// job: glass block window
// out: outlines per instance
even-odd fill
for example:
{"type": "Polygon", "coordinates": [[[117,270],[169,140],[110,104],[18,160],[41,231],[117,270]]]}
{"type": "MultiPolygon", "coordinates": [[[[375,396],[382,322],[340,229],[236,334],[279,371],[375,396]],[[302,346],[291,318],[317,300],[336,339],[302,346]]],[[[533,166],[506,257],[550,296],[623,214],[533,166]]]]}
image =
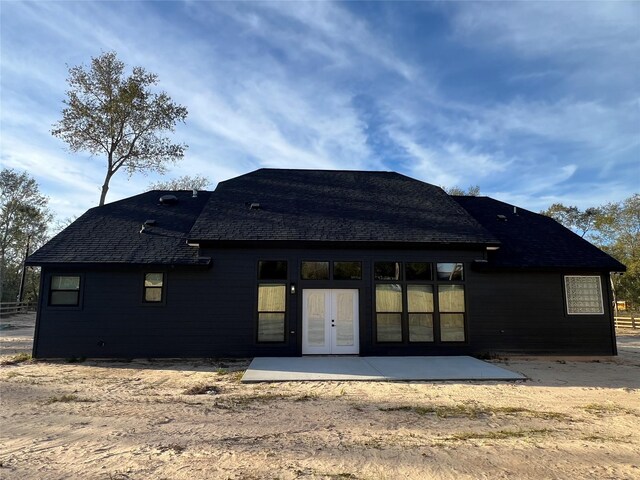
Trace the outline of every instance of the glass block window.
{"type": "Polygon", "coordinates": [[[49,301],[49,305],[56,306],[79,306],[80,276],[69,276],[53,275],[51,279],[49,301]]]}
{"type": "Polygon", "coordinates": [[[599,276],[565,276],[565,287],[567,306],[567,313],[573,315],[604,314],[603,298],[601,284],[601,280],[599,276]]]}

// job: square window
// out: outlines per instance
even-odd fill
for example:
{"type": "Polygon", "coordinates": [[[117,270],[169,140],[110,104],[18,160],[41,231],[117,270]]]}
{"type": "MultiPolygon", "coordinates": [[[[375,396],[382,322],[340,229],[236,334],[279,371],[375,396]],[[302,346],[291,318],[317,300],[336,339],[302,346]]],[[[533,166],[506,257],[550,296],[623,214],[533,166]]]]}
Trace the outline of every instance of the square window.
{"type": "Polygon", "coordinates": [[[464,281],[464,268],[462,263],[437,263],[437,277],[438,281],[464,281]]]}
{"type": "Polygon", "coordinates": [[[408,262],[405,264],[406,272],[406,280],[433,281],[432,268],[431,263],[419,262],[408,262]]]}
{"type": "Polygon", "coordinates": [[[434,342],[433,323],[433,314],[426,314],[424,313],[414,314],[409,313],[409,342],[434,342]]]}
{"type": "Polygon", "coordinates": [[[401,280],[402,276],[401,262],[374,262],[374,276],[375,280],[401,280]]]}
{"type": "Polygon", "coordinates": [[[79,306],[80,276],[76,275],[72,276],[53,275],[51,279],[49,297],[49,305],[54,306],[79,306]]]}
{"type": "Polygon", "coordinates": [[[259,313],[258,318],[258,342],[284,342],[285,338],[284,333],[285,317],[285,313],[259,313]]]}
{"type": "Polygon", "coordinates": [[[408,312],[434,312],[433,285],[407,285],[407,294],[408,312]]]}
{"type": "Polygon", "coordinates": [[[439,312],[465,312],[464,285],[440,285],[438,288],[439,312]]]}
{"type": "Polygon", "coordinates": [[[362,280],[362,265],[360,261],[337,261],[333,263],[333,280],[362,280]]]}
{"type": "Polygon", "coordinates": [[[403,312],[402,303],[402,286],[398,284],[376,284],[376,312],[380,313],[389,312],[403,312]]]}
{"type": "Polygon", "coordinates": [[[312,261],[303,261],[301,265],[301,279],[306,280],[329,280],[329,262],[312,261]]]}
{"type": "Polygon", "coordinates": [[[603,299],[601,285],[601,280],[599,276],[565,276],[565,286],[567,306],[567,314],[573,315],[604,314],[603,299]]]}

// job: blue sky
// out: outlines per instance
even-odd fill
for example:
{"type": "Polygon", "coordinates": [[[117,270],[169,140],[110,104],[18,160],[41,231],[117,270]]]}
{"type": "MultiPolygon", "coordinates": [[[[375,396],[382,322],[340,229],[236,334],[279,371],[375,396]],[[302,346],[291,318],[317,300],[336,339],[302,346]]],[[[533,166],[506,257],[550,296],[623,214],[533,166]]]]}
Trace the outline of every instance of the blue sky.
{"type": "MultiPolygon", "coordinates": [[[[78,214],[97,204],[105,170],[104,158],[68,152],[64,143],[50,135],[51,125],[59,119],[66,88],[67,67],[88,62],[102,51],[115,50],[127,66],[139,65],[159,75],[160,87],[189,109],[189,117],[172,138],[190,145],[185,157],[167,176],[203,174],[216,182],[262,167],[394,170],[440,186],[480,185],[481,193],[537,211],[556,201],[586,207],[625,198],[638,190],[640,175],[640,2],[446,2],[430,3],[176,2],[1,2],[1,165],[27,171],[37,179],[60,219],[78,214]]],[[[121,171],[112,181],[108,202],[141,192],[157,175],[130,177],[121,171]]]]}

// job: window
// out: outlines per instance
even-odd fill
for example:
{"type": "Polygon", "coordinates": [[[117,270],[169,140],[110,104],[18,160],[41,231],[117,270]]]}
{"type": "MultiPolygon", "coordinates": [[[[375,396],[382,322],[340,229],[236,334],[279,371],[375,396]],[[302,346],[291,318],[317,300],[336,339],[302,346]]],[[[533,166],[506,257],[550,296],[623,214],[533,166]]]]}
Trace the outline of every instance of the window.
{"type": "Polygon", "coordinates": [[[464,295],[464,285],[439,285],[438,290],[440,329],[440,340],[444,342],[459,342],[465,340],[464,323],[465,302],[464,295]]]}
{"type": "MultiPolygon", "coordinates": [[[[432,285],[407,285],[407,304],[408,310],[409,342],[430,342],[434,341],[433,322],[434,302],[432,285]]],[[[409,271],[409,267],[407,265],[407,275],[409,271]]]]}
{"type": "Polygon", "coordinates": [[[464,277],[463,264],[461,263],[437,263],[437,277],[438,281],[463,281],[464,277]]]}
{"type": "Polygon", "coordinates": [[[258,278],[261,280],[287,280],[287,261],[258,261],[258,278]]]}
{"type": "Polygon", "coordinates": [[[382,283],[376,285],[376,308],[377,342],[402,342],[402,300],[403,294],[401,285],[397,284],[382,283]]]}
{"type": "Polygon", "coordinates": [[[258,287],[258,342],[283,342],[285,338],[286,289],[286,284],[260,284],[258,287]]]}
{"type": "Polygon", "coordinates": [[[154,273],[145,273],[144,280],[144,302],[149,303],[161,303],[163,300],[163,296],[164,274],[160,272],[154,273]]]}
{"type": "Polygon", "coordinates": [[[333,280],[361,280],[362,276],[362,266],[361,262],[357,261],[334,261],[333,264],[333,280]]]}
{"type": "Polygon", "coordinates": [[[432,273],[432,267],[431,263],[417,262],[408,262],[405,264],[406,270],[406,280],[411,281],[429,281],[433,280],[432,273]]]}
{"type": "Polygon", "coordinates": [[[464,274],[464,263],[439,263],[435,264],[428,262],[394,262],[384,261],[373,263],[373,272],[375,283],[375,292],[376,338],[377,342],[415,343],[464,342],[466,338],[465,326],[466,322],[464,274]]]}
{"type": "Polygon", "coordinates": [[[603,299],[601,285],[601,281],[599,276],[565,276],[565,289],[567,305],[567,314],[573,315],[604,314],[603,299]]]}
{"type": "Polygon", "coordinates": [[[304,280],[329,280],[329,261],[303,261],[301,265],[301,278],[304,280]]]}
{"type": "Polygon", "coordinates": [[[374,276],[375,280],[401,280],[402,276],[401,262],[374,262],[374,276]]]}
{"type": "Polygon", "coordinates": [[[79,306],[80,276],[71,276],[53,275],[51,279],[49,301],[49,305],[56,306],[79,306]]]}

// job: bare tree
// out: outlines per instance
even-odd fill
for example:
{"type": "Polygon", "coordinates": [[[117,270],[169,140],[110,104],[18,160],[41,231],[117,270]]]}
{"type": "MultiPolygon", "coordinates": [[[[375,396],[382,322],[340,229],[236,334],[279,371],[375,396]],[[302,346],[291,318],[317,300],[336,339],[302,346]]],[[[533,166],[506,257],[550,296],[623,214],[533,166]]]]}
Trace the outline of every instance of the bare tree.
{"type": "Polygon", "coordinates": [[[72,151],[87,151],[94,155],[106,155],[106,175],[101,191],[99,206],[104,204],[111,178],[123,167],[130,173],[153,171],[164,172],[167,164],[183,158],[186,145],[173,143],[163,134],[174,130],[177,122],[184,121],[188,113],[186,107],[174,103],[165,92],[153,93],[150,88],[158,83],[157,75],[147,72],[143,67],[133,67],[131,75],[125,75],[125,64],[118,59],[115,52],[107,52],[93,58],[89,69],[82,66],[70,67],[67,81],[70,87],[60,121],[53,125],[52,134],[66,142],[72,151]]]}
{"type": "Polygon", "coordinates": [[[194,190],[192,189],[203,190],[211,184],[211,180],[206,177],[199,175],[191,176],[185,175],[180,177],[175,178],[164,181],[161,181],[149,184],[147,190],[194,190]]]}

